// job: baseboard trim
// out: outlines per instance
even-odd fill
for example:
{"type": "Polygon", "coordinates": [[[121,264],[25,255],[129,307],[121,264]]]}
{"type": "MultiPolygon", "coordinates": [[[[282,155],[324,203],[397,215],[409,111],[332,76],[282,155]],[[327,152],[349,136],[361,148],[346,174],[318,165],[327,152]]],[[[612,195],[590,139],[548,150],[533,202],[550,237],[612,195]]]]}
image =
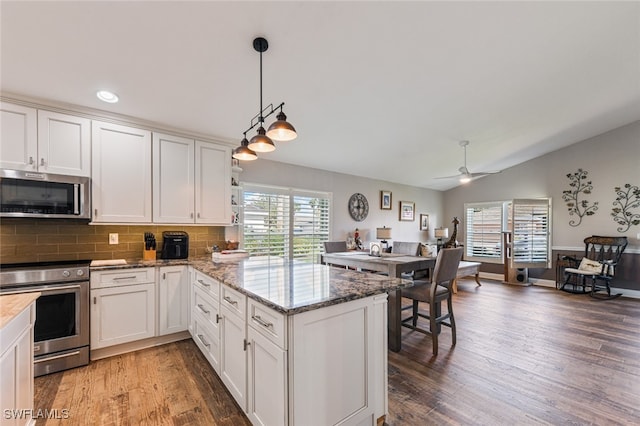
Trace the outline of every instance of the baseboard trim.
{"type": "Polygon", "coordinates": [[[121,344],[109,347],[92,350],[90,350],[90,360],[93,361],[143,349],[162,345],[174,342],[191,338],[190,332],[185,331],[163,336],[159,336],[121,344]]]}

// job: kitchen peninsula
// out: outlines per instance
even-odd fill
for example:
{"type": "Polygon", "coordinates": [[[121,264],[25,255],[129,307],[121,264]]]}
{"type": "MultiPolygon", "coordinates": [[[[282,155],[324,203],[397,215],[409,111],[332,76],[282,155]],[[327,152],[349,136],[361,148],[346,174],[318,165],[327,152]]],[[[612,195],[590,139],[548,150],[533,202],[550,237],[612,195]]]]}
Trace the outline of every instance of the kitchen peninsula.
{"type": "Polygon", "coordinates": [[[202,323],[212,325],[205,315],[215,312],[217,292],[220,314],[211,319],[222,318],[219,337],[220,357],[211,363],[253,424],[283,424],[300,425],[359,424],[374,425],[387,414],[387,293],[410,283],[403,280],[309,263],[288,263],[278,259],[259,260],[254,258],[233,262],[213,263],[209,260],[190,262],[193,269],[191,334],[206,356],[215,338],[199,332],[202,323]],[[243,381],[243,347],[246,351],[246,391],[242,393],[243,381]],[[208,305],[197,302],[206,300],[207,294],[211,295],[208,305]],[[234,343],[234,328],[239,334],[234,343]]]}
{"type": "Polygon", "coordinates": [[[92,268],[92,281],[97,273],[115,273],[125,268],[146,268],[158,272],[158,292],[163,292],[162,270],[181,266],[188,269],[189,290],[188,329],[194,341],[234,398],[253,424],[304,425],[354,424],[359,425],[374,425],[383,421],[387,412],[387,293],[411,285],[411,281],[316,264],[297,262],[289,263],[280,259],[252,258],[214,263],[209,257],[177,261],[159,261],[107,267],[92,268]]]}

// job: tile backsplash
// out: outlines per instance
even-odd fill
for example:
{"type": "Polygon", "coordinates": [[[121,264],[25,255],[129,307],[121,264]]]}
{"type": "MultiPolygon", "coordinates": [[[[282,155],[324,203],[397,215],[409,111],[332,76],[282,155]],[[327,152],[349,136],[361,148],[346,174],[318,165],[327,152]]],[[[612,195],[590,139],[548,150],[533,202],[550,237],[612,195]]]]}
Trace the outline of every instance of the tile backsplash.
{"type": "Polygon", "coordinates": [[[159,258],[162,247],[162,231],[186,231],[189,235],[189,257],[207,255],[207,248],[217,244],[221,249],[226,248],[225,237],[225,228],[220,226],[148,225],[89,225],[88,221],[55,219],[3,218],[0,222],[0,264],[65,260],[80,260],[84,259],[99,260],[111,259],[142,260],[144,245],[143,237],[145,232],[154,233],[157,241],[157,254],[159,258]],[[109,233],[118,233],[119,244],[109,245],[109,233]]]}

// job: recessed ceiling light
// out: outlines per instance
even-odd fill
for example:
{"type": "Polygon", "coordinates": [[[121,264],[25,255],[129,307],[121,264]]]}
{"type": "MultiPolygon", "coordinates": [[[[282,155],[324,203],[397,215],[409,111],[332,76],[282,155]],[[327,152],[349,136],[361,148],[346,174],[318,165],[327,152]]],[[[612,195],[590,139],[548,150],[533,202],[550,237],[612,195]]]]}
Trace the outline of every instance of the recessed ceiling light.
{"type": "Polygon", "coordinates": [[[114,103],[118,102],[119,98],[116,94],[106,90],[101,90],[97,92],[97,97],[102,101],[109,103],[114,103]]]}

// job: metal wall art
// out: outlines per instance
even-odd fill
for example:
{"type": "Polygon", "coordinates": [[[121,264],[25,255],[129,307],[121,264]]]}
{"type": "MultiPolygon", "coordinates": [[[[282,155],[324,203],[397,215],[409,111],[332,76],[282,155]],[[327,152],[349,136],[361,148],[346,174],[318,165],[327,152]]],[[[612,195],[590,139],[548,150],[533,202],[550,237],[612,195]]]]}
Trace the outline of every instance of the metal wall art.
{"type": "Polygon", "coordinates": [[[590,195],[593,188],[592,182],[587,180],[588,171],[579,168],[577,172],[566,175],[570,182],[571,189],[563,191],[562,199],[566,202],[570,216],[578,216],[577,220],[573,219],[569,221],[569,225],[575,227],[580,225],[584,216],[593,216],[598,209],[598,203],[597,201],[590,205],[589,201],[585,199],[580,199],[581,195],[590,195]]]}
{"type": "Polygon", "coordinates": [[[621,226],[617,228],[617,231],[623,233],[627,231],[632,225],[640,225],[640,213],[635,213],[630,210],[640,207],[640,190],[638,186],[633,186],[630,184],[625,184],[623,188],[619,187],[614,187],[617,197],[613,203],[613,207],[611,215],[614,221],[621,226]]]}

